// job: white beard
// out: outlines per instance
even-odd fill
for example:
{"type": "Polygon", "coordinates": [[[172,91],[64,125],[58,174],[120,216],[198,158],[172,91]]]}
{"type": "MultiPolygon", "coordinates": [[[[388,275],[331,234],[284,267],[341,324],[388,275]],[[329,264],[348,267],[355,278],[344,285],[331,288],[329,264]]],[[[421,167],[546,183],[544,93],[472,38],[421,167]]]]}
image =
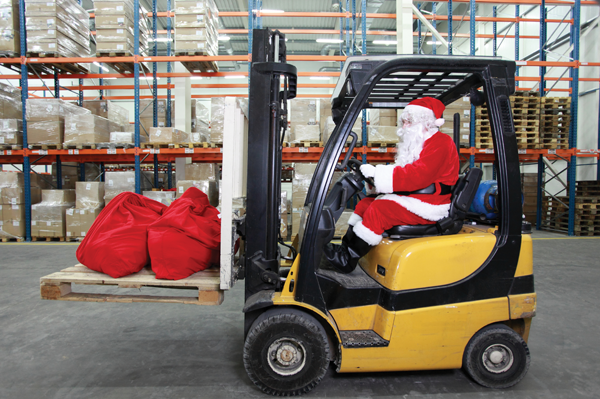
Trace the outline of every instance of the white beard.
{"type": "Polygon", "coordinates": [[[426,137],[427,130],[423,123],[419,123],[397,129],[400,140],[396,147],[396,151],[395,164],[403,167],[419,159],[426,137]]]}

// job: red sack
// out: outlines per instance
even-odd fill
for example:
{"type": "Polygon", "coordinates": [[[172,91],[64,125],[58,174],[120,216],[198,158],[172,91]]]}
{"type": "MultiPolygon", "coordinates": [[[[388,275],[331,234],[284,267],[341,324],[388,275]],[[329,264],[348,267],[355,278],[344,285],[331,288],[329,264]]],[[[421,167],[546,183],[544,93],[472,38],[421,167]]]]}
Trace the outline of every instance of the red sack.
{"type": "Polygon", "coordinates": [[[101,212],[86,235],[76,252],[77,259],[90,269],[107,274],[114,278],[122,277],[139,271],[150,262],[147,243],[147,229],[149,225],[160,217],[167,206],[151,199],[131,192],[124,192],[115,197],[101,212]]]}
{"type": "Polygon", "coordinates": [[[148,229],[148,245],[150,254],[152,270],[156,273],[156,278],[175,280],[185,278],[197,272],[219,263],[220,233],[220,224],[219,211],[214,207],[210,205],[207,195],[196,188],[191,187],[178,199],[171,204],[160,219],[150,225],[148,229]]]}

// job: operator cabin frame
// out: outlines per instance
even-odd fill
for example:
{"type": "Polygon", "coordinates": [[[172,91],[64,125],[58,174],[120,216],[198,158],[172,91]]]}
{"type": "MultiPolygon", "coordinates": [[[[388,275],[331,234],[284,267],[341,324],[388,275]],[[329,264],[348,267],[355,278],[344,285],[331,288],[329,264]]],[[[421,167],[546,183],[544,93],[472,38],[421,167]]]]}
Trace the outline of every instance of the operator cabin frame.
{"type": "MultiPolygon", "coordinates": [[[[393,311],[496,298],[519,293],[533,292],[533,277],[514,278],[521,246],[522,209],[518,153],[509,97],[515,91],[514,62],[488,57],[410,56],[385,57],[348,57],[332,98],[333,117],[337,125],[325,146],[308,191],[299,229],[298,251],[300,258],[294,289],[294,301],[325,315],[330,309],[376,304],[393,311]],[[477,271],[466,279],[443,286],[403,291],[391,291],[384,288],[335,291],[317,272],[324,245],[330,241],[331,220],[325,220],[324,204],[334,172],[356,119],[364,108],[402,108],[412,100],[424,96],[431,96],[439,99],[446,105],[471,94],[473,90],[481,87],[490,113],[495,157],[494,163],[498,175],[499,201],[502,210],[496,234],[496,242],[489,256],[477,271]]],[[[259,313],[259,309],[270,305],[269,295],[279,290],[279,282],[268,286],[264,279],[256,281],[258,285],[253,286],[250,280],[246,278],[246,330],[259,313]]],[[[269,262],[270,270],[279,273],[278,263],[269,262]]],[[[351,154],[356,143],[355,137],[346,154],[351,154]]],[[[252,213],[250,189],[248,213],[252,213]]],[[[250,100],[250,115],[255,104],[250,100]]],[[[254,266],[246,264],[247,272],[254,266]]],[[[341,165],[346,166],[347,158],[341,165]]]]}

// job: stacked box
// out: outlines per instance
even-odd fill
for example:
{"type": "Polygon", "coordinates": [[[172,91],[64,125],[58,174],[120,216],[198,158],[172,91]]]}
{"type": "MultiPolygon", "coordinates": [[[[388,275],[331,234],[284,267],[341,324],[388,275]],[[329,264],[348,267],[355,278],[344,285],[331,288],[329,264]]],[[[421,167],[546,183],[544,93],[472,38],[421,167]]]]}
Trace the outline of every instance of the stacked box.
{"type": "MultiPolygon", "coordinates": [[[[538,173],[521,173],[521,182],[523,198],[523,213],[525,217],[525,220],[529,221],[532,225],[536,225],[537,213],[537,201],[538,179],[538,173]]],[[[544,180],[541,184],[544,185],[544,180]]]]}
{"type": "Polygon", "coordinates": [[[213,0],[183,1],[175,0],[175,54],[184,54],[207,55],[214,56],[218,55],[218,11],[213,0]]]}
{"type": "Polygon", "coordinates": [[[110,141],[110,136],[111,132],[117,132],[121,130],[121,125],[100,116],[89,114],[78,115],[70,114],[65,117],[64,144],[81,144],[106,143],[110,141]]]}
{"type": "Polygon", "coordinates": [[[190,164],[185,164],[185,180],[200,180],[219,181],[219,167],[217,164],[205,163],[194,163],[190,164]]]}
{"type": "Polygon", "coordinates": [[[218,182],[213,180],[181,180],[177,182],[176,189],[176,197],[178,198],[182,196],[189,187],[195,187],[207,195],[209,200],[210,204],[215,207],[219,205],[219,197],[218,182]]]}
{"type": "Polygon", "coordinates": [[[152,127],[149,131],[149,143],[162,144],[190,142],[190,135],[187,133],[175,128],[169,127],[152,127]]]}
{"type": "MultiPolygon", "coordinates": [[[[133,145],[135,142],[134,132],[110,132],[110,144],[129,144],[133,145]]],[[[140,132],[140,143],[143,143],[147,142],[147,137],[144,132],[140,132]]]]}
{"type": "Polygon", "coordinates": [[[177,194],[173,191],[145,191],[144,190],[143,195],[149,198],[168,206],[175,200],[175,194],[177,194]]]}
{"type": "Polygon", "coordinates": [[[23,134],[22,127],[22,119],[0,119],[0,146],[5,145],[15,146],[22,145],[23,134]]]}
{"type": "Polygon", "coordinates": [[[368,138],[368,143],[393,144],[398,143],[399,139],[397,132],[399,127],[395,126],[380,126],[377,125],[373,126],[369,126],[367,130],[368,138]]]}
{"type": "MultiPolygon", "coordinates": [[[[105,172],[105,193],[104,200],[107,205],[114,197],[123,192],[135,192],[135,171],[117,171],[115,172],[105,172]]],[[[140,181],[141,190],[143,191],[152,189],[152,180],[143,174],[142,175],[140,181]]]]}
{"type": "Polygon", "coordinates": [[[66,212],[66,236],[75,238],[78,237],[84,237],[89,230],[104,206],[104,194],[105,196],[104,182],[76,182],[76,203],[75,208],[68,209],[66,212]]]}
{"type": "Polygon", "coordinates": [[[19,88],[13,86],[7,85],[0,83],[0,119],[22,119],[22,111],[21,92],[19,88]]]}
{"type": "Polygon", "coordinates": [[[87,100],[83,102],[83,107],[90,110],[92,114],[108,119],[110,121],[122,126],[129,125],[129,111],[113,102],[106,100],[87,100]]]}
{"type": "MultiPolygon", "coordinates": [[[[130,55],[134,54],[134,16],[133,1],[129,0],[106,0],[106,1],[94,1],[95,13],[96,39],[96,54],[126,54],[130,55]]],[[[148,25],[145,10],[141,7],[136,12],[140,12],[139,19],[139,44],[140,54],[145,54],[148,40],[148,25]]]]}
{"type": "Polygon", "coordinates": [[[331,100],[329,99],[320,99],[319,102],[319,122],[320,130],[323,131],[327,123],[328,119],[332,117],[332,113],[331,100]]]}
{"type": "MultiPolygon", "coordinates": [[[[15,172],[0,172],[0,237],[5,238],[21,238],[25,236],[25,197],[24,174],[15,172]]],[[[41,202],[41,187],[48,187],[38,174],[30,173],[31,199],[32,205],[41,202]]]]}
{"type": "Polygon", "coordinates": [[[320,130],[318,125],[295,125],[292,130],[289,139],[290,143],[316,142],[320,142],[320,130]]]}
{"type": "Polygon", "coordinates": [[[192,100],[192,142],[209,142],[210,137],[210,133],[209,126],[210,122],[209,109],[201,102],[197,100],[192,100]]]}
{"type": "Polygon", "coordinates": [[[11,57],[20,55],[19,12],[19,3],[15,0],[0,0],[0,54],[11,57]]]}
{"type": "Polygon", "coordinates": [[[317,99],[301,99],[295,98],[289,102],[289,110],[290,130],[292,134],[294,134],[296,126],[303,125],[314,125],[318,126],[317,111],[317,99]]]}
{"type": "Polygon", "coordinates": [[[27,42],[27,52],[29,56],[82,57],[90,57],[89,37],[90,33],[89,24],[89,15],[76,0],[25,0],[25,7],[27,42]]]}
{"type": "Polygon", "coordinates": [[[297,211],[301,211],[304,205],[309,186],[315,171],[317,164],[315,163],[296,163],[293,165],[294,169],[294,174],[292,182],[292,210],[297,211]]]}
{"type": "Polygon", "coordinates": [[[369,120],[370,126],[397,126],[397,118],[398,118],[396,109],[374,109],[369,109],[369,120]]]}
{"type": "MultiPolygon", "coordinates": [[[[153,100],[140,100],[140,137],[144,136],[148,137],[150,132],[150,128],[154,127],[153,114],[153,100]]],[[[157,99],[157,127],[167,127],[166,119],[167,111],[167,104],[166,100],[157,99]]],[[[171,101],[171,126],[173,126],[175,121],[175,114],[174,101],[171,101]]]]}
{"type": "Polygon", "coordinates": [[[225,101],[225,97],[212,97],[211,100],[211,111],[210,134],[210,142],[213,143],[222,144],[223,142],[224,123],[225,101]]]}
{"type": "Polygon", "coordinates": [[[75,190],[42,190],[42,201],[38,204],[32,205],[31,214],[31,233],[32,237],[65,237],[66,233],[66,213],[68,209],[73,207],[75,203],[75,190]]]}
{"type": "Polygon", "coordinates": [[[460,118],[460,128],[459,132],[460,136],[460,146],[469,147],[470,127],[471,110],[470,97],[464,97],[448,105],[447,104],[443,116],[445,123],[440,128],[440,132],[449,135],[453,140],[454,134],[454,114],[459,112],[460,118]]]}
{"type": "Polygon", "coordinates": [[[91,111],[59,99],[39,99],[28,99],[26,113],[27,125],[28,143],[34,145],[44,144],[47,145],[55,145],[62,144],[64,140],[65,117],[76,115],[90,115],[91,111]]]}
{"type": "MultiPolygon", "coordinates": [[[[328,116],[325,121],[324,127],[322,126],[321,130],[322,134],[321,138],[323,143],[326,143],[333,132],[336,126],[331,116],[328,116]]],[[[356,133],[358,137],[357,144],[358,146],[362,141],[362,117],[359,117],[353,126],[352,131],[356,133]]],[[[351,136],[348,136],[347,143],[351,143],[351,136]]]]}

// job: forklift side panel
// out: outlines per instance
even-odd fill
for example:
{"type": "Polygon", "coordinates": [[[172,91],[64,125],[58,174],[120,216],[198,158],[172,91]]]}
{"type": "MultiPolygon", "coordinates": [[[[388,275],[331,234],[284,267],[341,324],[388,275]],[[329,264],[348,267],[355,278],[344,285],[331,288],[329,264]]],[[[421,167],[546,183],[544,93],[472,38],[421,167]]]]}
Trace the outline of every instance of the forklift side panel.
{"type": "Polygon", "coordinates": [[[490,233],[478,232],[477,233],[417,238],[398,241],[384,239],[382,243],[368,253],[359,263],[368,275],[389,290],[396,291],[415,289],[447,285],[465,279],[481,267],[491,254],[496,243],[496,236],[490,233]]]}
{"type": "Polygon", "coordinates": [[[389,341],[391,339],[395,316],[395,312],[391,312],[386,310],[380,306],[375,305],[336,309],[329,311],[334,319],[340,331],[361,331],[372,330],[385,340],[389,341]]]}
{"type": "Polygon", "coordinates": [[[493,323],[506,321],[509,317],[508,297],[492,299],[395,312],[395,318],[392,336],[388,347],[364,348],[342,348],[340,372],[406,371],[411,370],[454,369],[462,367],[463,352],[471,337],[482,328],[493,323]]]}
{"type": "Polygon", "coordinates": [[[522,239],[521,248],[517,268],[515,272],[515,277],[527,276],[533,274],[533,258],[532,243],[532,239],[531,235],[523,234],[522,239]]]}

